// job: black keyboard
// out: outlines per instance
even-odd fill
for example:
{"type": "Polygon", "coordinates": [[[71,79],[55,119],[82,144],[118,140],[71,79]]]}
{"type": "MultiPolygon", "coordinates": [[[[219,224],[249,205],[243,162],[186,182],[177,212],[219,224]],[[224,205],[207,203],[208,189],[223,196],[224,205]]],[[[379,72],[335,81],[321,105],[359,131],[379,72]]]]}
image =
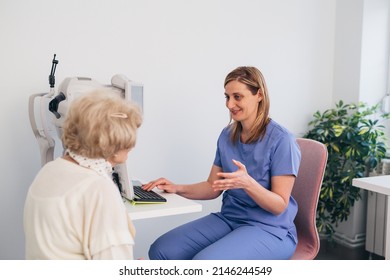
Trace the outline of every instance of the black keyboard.
{"type": "Polygon", "coordinates": [[[160,203],[168,201],[163,197],[157,193],[153,191],[149,191],[143,190],[141,186],[135,186],[137,185],[133,186],[134,190],[134,195],[135,195],[133,199],[136,202],[149,202],[160,203]]]}

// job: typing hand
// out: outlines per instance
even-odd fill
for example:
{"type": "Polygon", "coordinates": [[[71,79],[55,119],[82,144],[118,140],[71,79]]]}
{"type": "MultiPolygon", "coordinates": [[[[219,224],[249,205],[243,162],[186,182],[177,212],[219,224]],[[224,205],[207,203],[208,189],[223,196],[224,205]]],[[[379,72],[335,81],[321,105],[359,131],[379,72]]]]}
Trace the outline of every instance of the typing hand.
{"type": "Polygon", "coordinates": [[[148,191],[151,190],[156,187],[161,190],[171,193],[176,193],[176,188],[174,184],[170,181],[165,178],[160,178],[156,180],[155,180],[143,185],[142,187],[143,189],[148,191]]]}

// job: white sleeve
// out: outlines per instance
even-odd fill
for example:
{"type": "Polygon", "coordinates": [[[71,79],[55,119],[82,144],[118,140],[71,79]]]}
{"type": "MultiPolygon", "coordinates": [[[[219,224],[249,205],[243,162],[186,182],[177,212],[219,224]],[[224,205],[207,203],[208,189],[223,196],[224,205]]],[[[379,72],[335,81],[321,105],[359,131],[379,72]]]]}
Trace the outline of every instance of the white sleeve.
{"type": "Polygon", "coordinates": [[[121,197],[113,182],[106,180],[98,180],[94,183],[95,188],[90,188],[88,200],[83,221],[85,230],[84,233],[84,242],[83,246],[85,255],[92,259],[96,258],[103,259],[126,259],[133,258],[133,252],[134,240],[133,233],[134,229],[121,197]],[[98,258],[97,255],[103,255],[98,258]]]}
{"type": "Polygon", "coordinates": [[[120,245],[118,246],[112,246],[92,256],[93,261],[94,260],[133,260],[133,246],[129,245],[120,245]]]}

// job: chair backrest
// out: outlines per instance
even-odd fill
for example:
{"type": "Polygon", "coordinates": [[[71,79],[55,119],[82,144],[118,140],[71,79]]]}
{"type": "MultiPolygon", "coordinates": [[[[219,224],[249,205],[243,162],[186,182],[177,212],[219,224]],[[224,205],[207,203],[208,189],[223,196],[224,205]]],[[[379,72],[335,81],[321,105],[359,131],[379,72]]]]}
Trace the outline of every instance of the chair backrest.
{"type": "Polygon", "coordinates": [[[302,138],[298,138],[297,141],[301,150],[301,161],[299,170],[293,187],[292,194],[298,205],[298,212],[295,221],[298,237],[298,244],[295,253],[290,259],[307,260],[313,259],[317,256],[320,246],[320,240],[316,225],[316,214],[321,186],[322,184],[328,156],[328,152],[326,146],[318,141],[302,138]]]}

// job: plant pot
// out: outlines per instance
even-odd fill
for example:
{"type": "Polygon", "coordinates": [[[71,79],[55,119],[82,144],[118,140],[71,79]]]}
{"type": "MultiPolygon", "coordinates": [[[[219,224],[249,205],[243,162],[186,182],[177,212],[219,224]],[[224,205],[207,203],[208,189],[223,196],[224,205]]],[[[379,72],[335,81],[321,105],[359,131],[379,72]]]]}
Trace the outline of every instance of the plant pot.
{"type": "Polygon", "coordinates": [[[365,190],[361,190],[361,199],[355,201],[354,205],[351,209],[350,215],[346,221],[341,222],[336,226],[334,226],[335,231],[334,236],[334,241],[344,246],[352,248],[360,247],[365,245],[366,238],[366,234],[367,198],[367,193],[365,190]]]}

